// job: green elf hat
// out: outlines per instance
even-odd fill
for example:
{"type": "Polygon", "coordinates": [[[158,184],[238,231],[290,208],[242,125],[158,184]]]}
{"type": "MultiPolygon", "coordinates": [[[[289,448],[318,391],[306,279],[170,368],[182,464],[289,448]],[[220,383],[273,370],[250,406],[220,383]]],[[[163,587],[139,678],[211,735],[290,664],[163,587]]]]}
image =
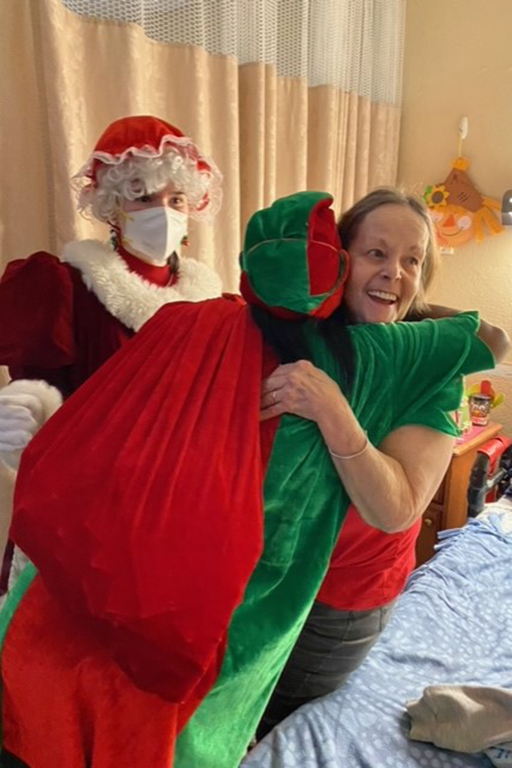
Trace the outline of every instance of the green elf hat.
{"type": "Polygon", "coordinates": [[[247,302],[264,307],[273,314],[288,319],[298,319],[305,316],[327,318],[341,303],[344,285],[348,276],[348,255],[342,248],[332,207],[332,198],[328,193],[304,191],[279,199],[268,208],[259,211],[251,217],[247,227],[241,261],[242,272],[240,290],[247,302]]]}

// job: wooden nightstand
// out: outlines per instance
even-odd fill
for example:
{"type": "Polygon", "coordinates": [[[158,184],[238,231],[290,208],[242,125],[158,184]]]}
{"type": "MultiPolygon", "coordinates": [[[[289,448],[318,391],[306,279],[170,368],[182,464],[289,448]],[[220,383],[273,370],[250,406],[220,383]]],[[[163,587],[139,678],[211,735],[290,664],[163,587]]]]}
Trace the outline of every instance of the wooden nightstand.
{"type": "Polygon", "coordinates": [[[416,549],[417,565],[421,565],[433,556],[438,532],[445,529],[460,527],[465,524],[467,517],[467,493],[470,474],[478,449],[489,440],[499,433],[502,428],[500,424],[490,423],[484,427],[473,427],[471,431],[458,440],[454,448],[452,460],[443,481],[423,517],[422,527],[417,542],[416,549]]]}

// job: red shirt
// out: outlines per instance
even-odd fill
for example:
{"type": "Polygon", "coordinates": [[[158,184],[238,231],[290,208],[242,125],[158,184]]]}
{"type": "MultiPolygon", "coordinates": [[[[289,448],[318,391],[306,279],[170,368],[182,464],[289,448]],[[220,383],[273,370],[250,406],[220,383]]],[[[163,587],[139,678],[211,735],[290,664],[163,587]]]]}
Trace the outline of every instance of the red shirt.
{"type": "Polygon", "coordinates": [[[318,601],[338,610],[368,610],[380,607],[390,602],[400,594],[410,573],[415,568],[415,544],[421,525],[421,518],[408,529],[399,533],[389,534],[367,525],[362,519],[355,507],[350,506],[341,533],[333,553],[328,571],[317,597],[318,601]]]}

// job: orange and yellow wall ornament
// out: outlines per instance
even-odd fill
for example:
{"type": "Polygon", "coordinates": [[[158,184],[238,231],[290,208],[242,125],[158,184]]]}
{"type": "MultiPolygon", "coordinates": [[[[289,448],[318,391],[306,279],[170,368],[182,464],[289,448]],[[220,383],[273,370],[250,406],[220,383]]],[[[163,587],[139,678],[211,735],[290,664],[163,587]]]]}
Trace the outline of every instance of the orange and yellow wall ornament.
{"type": "Polygon", "coordinates": [[[494,235],[504,230],[495,211],[501,211],[500,202],[482,195],[473,184],[467,173],[469,161],[460,155],[454,162],[451,170],[444,182],[427,187],[424,194],[424,199],[430,211],[437,233],[440,246],[448,248],[460,246],[474,239],[479,243],[487,234],[494,235]]]}

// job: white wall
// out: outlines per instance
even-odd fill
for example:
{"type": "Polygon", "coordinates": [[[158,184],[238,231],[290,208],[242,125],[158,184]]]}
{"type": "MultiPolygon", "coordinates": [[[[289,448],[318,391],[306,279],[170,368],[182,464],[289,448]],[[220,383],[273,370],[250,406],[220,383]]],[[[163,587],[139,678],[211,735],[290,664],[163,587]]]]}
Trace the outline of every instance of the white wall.
{"type": "MultiPolygon", "coordinates": [[[[469,117],[469,134],[463,145],[463,155],[470,160],[469,174],[481,194],[501,200],[504,190],[512,187],[512,0],[407,0],[404,72],[404,97],[399,164],[399,184],[421,193],[427,185],[445,180],[458,151],[458,127],[463,114],[469,117]]],[[[481,244],[471,243],[456,249],[454,254],[444,255],[441,272],[430,294],[431,301],[465,309],[477,308],[487,320],[502,326],[512,335],[512,226],[503,234],[485,239],[481,244]]],[[[512,356],[507,360],[510,377],[491,377],[495,387],[506,394],[506,402],[493,414],[493,419],[504,424],[512,438],[512,356]]]]}

